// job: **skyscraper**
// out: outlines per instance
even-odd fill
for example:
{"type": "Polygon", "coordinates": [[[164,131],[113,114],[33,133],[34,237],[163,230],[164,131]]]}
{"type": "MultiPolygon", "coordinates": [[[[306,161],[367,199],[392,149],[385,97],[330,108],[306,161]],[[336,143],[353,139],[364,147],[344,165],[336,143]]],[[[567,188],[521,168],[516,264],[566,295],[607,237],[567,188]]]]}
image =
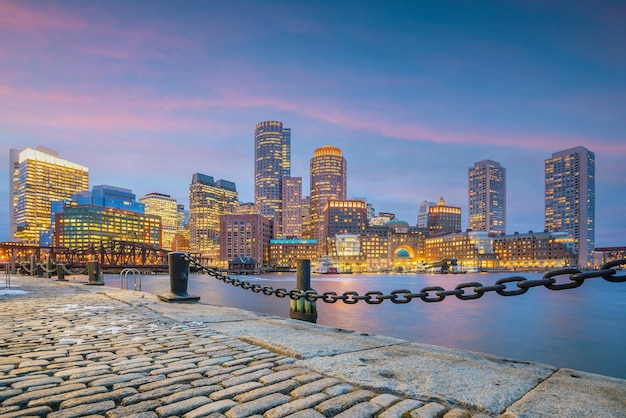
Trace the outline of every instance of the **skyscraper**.
{"type": "Polygon", "coordinates": [[[474,164],[474,166],[468,169],[468,187],[469,229],[497,234],[502,234],[506,233],[506,169],[502,167],[499,163],[491,160],[482,160],[474,164]]]}
{"type": "Polygon", "coordinates": [[[431,237],[453,233],[460,232],[461,230],[461,208],[446,205],[445,200],[441,196],[437,204],[428,208],[428,217],[427,226],[431,237]]]}
{"type": "Polygon", "coordinates": [[[281,180],[281,218],[280,229],[276,235],[285,238],[302,238],[302,177],[291,177],[283,176],[281,180]]]}
{"type": "Polygon", "coordinates": [[[224,214],[234,214],[238,205],[238,195],[235,183],[224,180],[214,180],[211,176],[195,173],[192,178],[192,182],[189,187],[189,208],[190,252],[200,253],[202,257],[214,262],[219,261],[219,244],[220,216],[224,214]]]}
{"type": "Polygon", "coordinates": [[[10,241],[17,240],[32,243],[39,243],[40,232],[48,231],[51,226],[51,201],[68,200],[71,195],[79,191],[88,189],[88,168],[60,158],[57,152],[43,147],[37,147],[37,149],[27,148],[20,151],[15,149],[10,149],[10,168],[11,172],[9,201],[10,207],[10,241]]]}
{"type": "Polygon", "coordinates": [[[424,201],[420,202],[418,215],[417,218],[417,227],[419,228],[426,229],[428,226],[428,212],[430,207],[435,205],[437,203],[424,200],[424,201]]]}
{"type": "Polygon", "coordinates": [[[289,177],[291,173],[291,164],[290,129],[284,128],[282,122],[274,121],[265,121],[257,124],[255,130],[255,204],[258,213],[273,221],[275,229],[279,230],[281,221],[281,180],[284,176],[289,177]]]}
{"type": "Polygon", "coordinates": [[[182,229],[181,227],[183,215],[178,209],[177,200],[168,195],[154,192],[145,195],[138,200],[145,205],[145,214],[160,216],[161,220],[162,236],[162,248],[168,250],[172,250],[172,243],[175,237],[182,229]]]}
{"type": "Polygon", "coordinates": [[[574,237],[574,248],[577,253],[579,267],[588,267],[592,262],[592,256],[595,246],[595,154],[583,147],[577,147],[553,153],[552,158],[545,160],[545,228],[549,231],[567,231],[574,237]]]}
{"type": "Polygon", "coordinates": [[[310,161],[310,185],[311,191],[310,195],[311,217],[310,225],[311,229],[309,236],[317,241],[321,244],[324,237],[324,211],[326,203],[331,200],[346,200],[347,190],[347,163],[345,159],[342,155],[340,149],[329,145],[326,145],[315,150],[313,158],[310,161]]]}

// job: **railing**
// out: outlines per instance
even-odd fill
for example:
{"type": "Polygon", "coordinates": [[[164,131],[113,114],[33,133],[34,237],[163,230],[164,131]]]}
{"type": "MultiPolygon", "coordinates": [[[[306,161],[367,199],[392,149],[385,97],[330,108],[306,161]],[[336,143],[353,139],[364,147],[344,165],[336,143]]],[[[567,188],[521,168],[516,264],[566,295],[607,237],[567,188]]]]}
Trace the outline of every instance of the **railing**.
{"type": "Polygon", "coordinates": [[[138,269],[134,268],[124,268],[120,273],[120,288],[125,289],[129,289],[129,275],[132,276],[133,282],[133,290],[141,291],[142,277],[141,273],[138,269]]]}
{"type": "Polygon", "coordinates": [[[626,258],[612,261],[604,264],[597,270],[584,272],[576,268],[566,268],[548,272],[539,280],[530,280],[520,276],[505,277],[498,280],[492,285],[484,285],[478,282],[461,283],[451,290],[447,290],[439,286],[424,287],[418,293],[407,289],[392,290],[388,295],[378,291],[369,291],[362,295],[355,291],[346,291],[340,295],[335,292],[326,292],[319,294],[313,289],[308,290],[296,289],[289,291],[283,288],[274,289],[270,286],[264,286],[234,277],[214,269],[202,266],[187,254],[185,256],[191,266],[224,282],[243,289],[266,295],[273,295],[280,298],[288,297],[293,300],[303,299],[310,302],[315,302],[319,300],[326,303],[334,303],[341,301],[346,304],[355,304],[362,300],[368,304],[380,304],[386,300],[390,300],[393,304],[405,304],[415,300],[420,300],[424,302],[441,302],[448,296],[454,296],[461,300],[469,300],[481,298],[485,293],[494,292],[502,296],[516,296],[526,293],[531,288],[543,286],[551,290],[562,290],[576,288],[582,285],[587,279],[600,278],[613,283],[626,282],[626,274],[619,275],[616,267],[626,266],[626,258]],[[557,276],[567,276],[561,282],[557,284],[557,276]]]}

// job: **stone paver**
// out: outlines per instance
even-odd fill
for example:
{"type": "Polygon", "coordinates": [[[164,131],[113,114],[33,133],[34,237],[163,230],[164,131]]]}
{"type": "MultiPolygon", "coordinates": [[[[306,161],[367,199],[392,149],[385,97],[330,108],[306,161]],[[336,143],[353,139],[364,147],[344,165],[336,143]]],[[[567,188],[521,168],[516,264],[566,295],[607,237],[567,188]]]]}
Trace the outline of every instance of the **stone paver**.
{"type": "Polygon", "coordinates": [[[380,417],[511,418],[561,416],[594,417],[618,417],[626,410],[626,382],[622,380],[541,365],[507,361],[480,354],[407,343],[397,339],[338,332],[330,328],[204,304],[167,304],[145,293],[38,278],[16,276],[12,281],[27,293],[0,296],[0,323],[4,326],[0,338],[0,417],[45,416],[52,418],[87,416],[112,418],[213,417],[317,418],[322,417],[380,417]],[[301,349],[303,338],[311,342],[301,349]]]}

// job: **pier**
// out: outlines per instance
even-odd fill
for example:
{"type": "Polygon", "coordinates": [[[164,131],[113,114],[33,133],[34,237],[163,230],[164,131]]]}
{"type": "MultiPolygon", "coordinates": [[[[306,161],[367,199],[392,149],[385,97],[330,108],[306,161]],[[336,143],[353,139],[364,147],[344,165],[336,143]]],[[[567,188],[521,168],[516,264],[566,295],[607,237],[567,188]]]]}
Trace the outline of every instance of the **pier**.
{"type": "Polygon", "coordinates": [[[109,418],[121,416],[162,417],[170,416],[193,417],[209,416],[324,417],[499,417],[503,418],[565,416],[590,417],[621,417],[626,409],[626,380],[539,364],[416,343],[207,304],[175,304],[162,302],[154,295],[137,291],[86,285],[86,277],[62,282],[39,277],[13,276],[11,288],[0,293],[3,332],[0,341],[0,414],[4,417],[33,416],[64,417],[95,415],[109,418]]]}

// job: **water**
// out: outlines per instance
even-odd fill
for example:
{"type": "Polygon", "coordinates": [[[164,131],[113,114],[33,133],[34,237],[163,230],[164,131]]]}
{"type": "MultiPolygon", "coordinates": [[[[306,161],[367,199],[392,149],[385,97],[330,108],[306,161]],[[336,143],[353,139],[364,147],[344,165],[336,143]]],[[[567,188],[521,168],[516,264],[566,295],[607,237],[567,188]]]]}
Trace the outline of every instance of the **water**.
{"type": "MultiPolygon", "coordinates": [[[[553,292],[543,287],[532,288],[525,295],[506,297],[491,292],[476,300],[463,301],[451,296],[439,303],[425,303],[419,300],[401,305],[385,301],[379,305],[369,305],[362,301],[350,306],[340,301],[333,304],[317,301],[318,324],[401,338],[410,341],[481,352],[522,361],[531,361],[607,375],[626,379],[626,295],[626,283],[612,283],[599,279],[589,279],[579,288],[553,292]]],[[[483,273],[458,275],[414,274],[360,274],[327,276],[313,275],[312,286],[319,294],[329,290],[341,294],[346,291],[355,291],[363,295],[366,291],[379,290],[386,294],[395,289],[407,289],[416,292],[427,286],[439,286],[452,290],[458,283],[476,281],[490,286],[498,279],[512,274],[483,273]]],[[[289,298],[280,299],[225,284],[208,275],[189,275],[188,294],[201,297],[201,302],[244,309],[257,312],[289,317],[289,298]]],[[[242,276],[242,280],[289,290],[295,288],[295,273],[278,273],[260,276],[242,276]]],[[[142,290],[156,294],[166,293],[170,291],[169,275],[148,275],[143,277],[142,290]]],[[[105,281],[107,285],[119,287],[119,275],[106,275],[105,281]]],[[[540,274],[523,273],[527,279],[540,279],[540,274]]],[[[515,289],[515,283],[508,285],[509,290],[515,289]]]]}

